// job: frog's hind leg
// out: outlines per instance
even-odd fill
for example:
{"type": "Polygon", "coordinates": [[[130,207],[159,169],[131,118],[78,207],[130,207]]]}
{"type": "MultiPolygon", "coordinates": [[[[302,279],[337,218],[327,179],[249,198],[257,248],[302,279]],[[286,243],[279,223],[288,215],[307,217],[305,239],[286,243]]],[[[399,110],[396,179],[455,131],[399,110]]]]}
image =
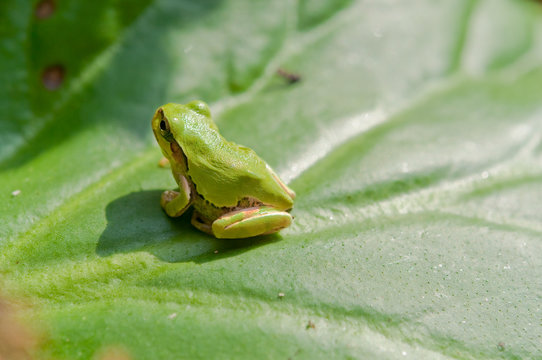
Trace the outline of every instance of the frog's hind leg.
{"type": "Polygon", "coordinates": [[[253,207],[227,213],[215,220],[212,224],[212,232],[215,237],[220,238],[244,238],[273,233],[287,227],[291,224],[292,217],[288,212],[280,211],[270,207],[253,207]]]}
{"type": "Polygon", "coordinates": [[[191,220],[191,224],[199,230],[203,232],[207,233],[214,236],[211,225],[207,223],[203,220],[203,218],[197,210],[194,210],[191,220]]]}

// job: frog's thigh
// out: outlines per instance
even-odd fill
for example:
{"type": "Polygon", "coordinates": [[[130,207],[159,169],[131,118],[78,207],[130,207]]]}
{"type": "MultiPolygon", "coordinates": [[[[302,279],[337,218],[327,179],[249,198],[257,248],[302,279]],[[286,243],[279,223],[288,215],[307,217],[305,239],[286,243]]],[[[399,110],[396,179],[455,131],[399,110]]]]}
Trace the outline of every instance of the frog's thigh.
{"type": "Polygon", "coordinates": [[[212,227],[213,234],[218,238],[243,238],[273,233],[291,225],[292,218],[289,213],[265,207],[260,208],[256,207],[254,208],[248,208],[244,210],[227,213],[222,216],[213,222],[212,227]]]}
{"type": "Polygon", "coordinates": [[[177,217],[183,214],[186,210],[191,204],[191,190],[189,185],[183,176],[180,183],[180,187],[178,192],[169,190],[162,193],[161,200],[161,205],[169,217],[177,217]]]}

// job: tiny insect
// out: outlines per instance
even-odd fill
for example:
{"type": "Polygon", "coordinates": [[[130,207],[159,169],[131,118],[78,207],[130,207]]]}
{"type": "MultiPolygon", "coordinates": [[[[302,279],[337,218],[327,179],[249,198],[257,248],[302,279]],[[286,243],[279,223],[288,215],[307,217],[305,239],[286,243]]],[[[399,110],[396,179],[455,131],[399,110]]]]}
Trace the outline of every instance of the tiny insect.
{"type": "Polygon", "coordinates": [[[291,84],[298,82],[301,80],[301,76],[298,74],[292,73],[285,70],[281,68],[280,67],[277,71],[277,74],[282,77],[286,79],[291,84]]]}

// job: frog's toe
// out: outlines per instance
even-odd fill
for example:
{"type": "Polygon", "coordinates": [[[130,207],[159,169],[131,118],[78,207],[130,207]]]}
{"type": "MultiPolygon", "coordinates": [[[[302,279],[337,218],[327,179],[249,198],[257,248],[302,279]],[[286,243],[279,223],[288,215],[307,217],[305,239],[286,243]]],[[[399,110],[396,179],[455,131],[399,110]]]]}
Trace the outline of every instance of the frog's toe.
{"type": "Polygon", "coordinates": [[[179,194],[179,192],[171,190],[166,190],[168,191],[164,191],[161,196],[161,205],[164,209],[166,205],[176,198],[179,194]]]}
{"type": "Polygon", "coordinates": [[[211,225],[203,220],[203,218],[200,214],[200,213],[195,210],[194,211],[191,220],[191,224],[199,230],[206,233],[211,234],[209,235],[214,235],[212,231],[211,225]]]}
{"type": "Polygon", "coordinates": [[[273,233],[289,226],[292,221],[292,217],[289,213],[267,208],[251,208],[240,211],[237,211],[225,214],[213,222],[212,227],[213,234],[218,238],[244,238],[273,233]]]}
{"type": "Polygon", "coordinates": [[[162,193],[160,202],[162,207],[169,217],[177,217],[183,214],[190,205],[191,203],[190,194],[183,191],[177,191],[167,190],[162,193]]]}

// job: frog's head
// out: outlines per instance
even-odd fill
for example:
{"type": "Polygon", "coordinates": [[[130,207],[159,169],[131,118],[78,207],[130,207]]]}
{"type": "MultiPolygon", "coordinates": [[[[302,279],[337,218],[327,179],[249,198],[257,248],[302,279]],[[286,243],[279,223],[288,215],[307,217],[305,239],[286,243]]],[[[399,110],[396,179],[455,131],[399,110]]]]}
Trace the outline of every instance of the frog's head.
{"type": "Polygon", "coordinates": [[[211,117],[210,110],[207,104],[202,101],[196,100],[185,105],[172,103],[167,104],[162,106],[157,109],[151,123],[155,137],[163,153],[170,160],[172,160],[172,152],[176,148],[174,144],[181,148],[185,137],[185,130],[203,127],[209,129],[218,130],[211,117]]]}

